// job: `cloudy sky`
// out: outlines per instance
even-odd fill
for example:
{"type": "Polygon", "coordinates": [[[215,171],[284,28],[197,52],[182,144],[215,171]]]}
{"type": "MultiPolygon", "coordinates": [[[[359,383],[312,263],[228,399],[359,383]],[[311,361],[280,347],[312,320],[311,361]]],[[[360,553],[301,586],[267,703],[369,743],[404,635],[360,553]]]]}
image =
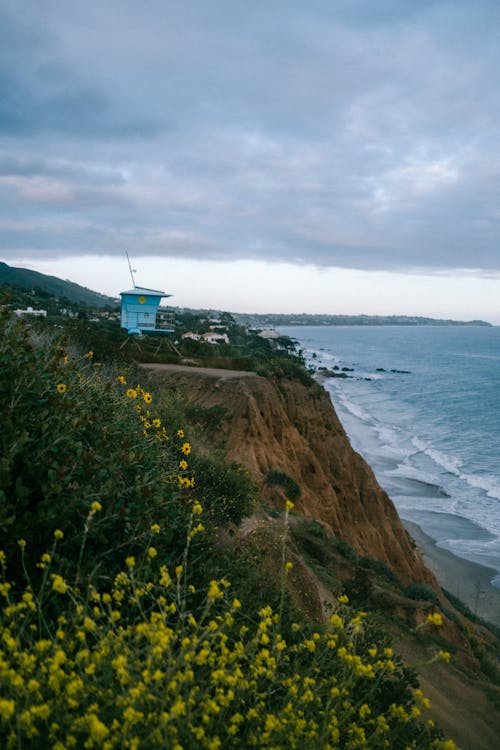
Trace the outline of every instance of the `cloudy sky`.
{"type": "Polygon", "coordinates": [[[174,305],[247,311],[289,311],[416,314],[500,320],[500,2],[491,0],[153,0],[0,0],[0,257],[8,263],[68,278],[112,295],[131,285],[125,251],[131,255],[139,284],[172,292],[174,305]]]}

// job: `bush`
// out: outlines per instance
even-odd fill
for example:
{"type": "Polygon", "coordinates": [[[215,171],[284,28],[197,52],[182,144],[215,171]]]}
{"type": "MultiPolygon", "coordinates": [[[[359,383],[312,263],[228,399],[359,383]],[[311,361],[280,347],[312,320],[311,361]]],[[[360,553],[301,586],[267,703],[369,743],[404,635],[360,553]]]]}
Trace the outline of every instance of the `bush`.
{"type": "Polygon", "coordinates": [[[427,601],[437,605],[441,604],[435,591],[429,586],[423,583],[415,583],[405,588],[403,593],[410,599],[421,601],[427,601]]]}
{"type": "MultiPolygon", "coordinates": [[[[426,704],[412,672],[404,669],[389,647],[377,647],[365,634],[365,614],[352,614],[341,599],[324,632],[293,623],[288,633],[282,630],[280,615],[267,605],[254,614],[243,612],[239,601],[230,594],[230,582],[213,580],[202,593],[194,590],[182,565],[173,570],[159,563],[149,547],[143,568],[131,557],[116,576],[110,592],[91,586],[83,591],[72,588],[48,562],[42,584],[36,591],[29,583],[16,597],[4,579],[1,591],[6,603],[0,610],[2,640],[7,648],[2,657],[2,692],[0,700],[0,741],[7,750],[17,748],[64,747],[148,749],[154,747],[185,748],[301,748],[313,750],[326,747],[407,747],[452,749],[454,744],[442,742],[440,733],[433,725],[419,721],[421,710],[426,704]],[[54,621],[44,617],[51,604],[60,614],[54,621]]],[[[2,552],[0,566],[4,569],[5,557],[2,552]]]]}
{"type": "Polygon", "coordinates": [[[300,498],[301,492],[300,486],[297,483],[293,478],[284,472],[272,468],[267,474],[265,482],[269,485],[278,485],[284,488],[288,498],[294,502],[295,502],[300,498]]]}
{"type": "Polygon", "coordinates": [[[238,524],[246,516],[251,515],[256,499],[257,491],[246,469],[235,463],[228,463],[223,456],[214,452],[207,456],[197,456],[192,464],[195,471],[196,483],[196,493],[203,505],[208,516],[215,525],[225,525],[231,522],[238,524]]]}

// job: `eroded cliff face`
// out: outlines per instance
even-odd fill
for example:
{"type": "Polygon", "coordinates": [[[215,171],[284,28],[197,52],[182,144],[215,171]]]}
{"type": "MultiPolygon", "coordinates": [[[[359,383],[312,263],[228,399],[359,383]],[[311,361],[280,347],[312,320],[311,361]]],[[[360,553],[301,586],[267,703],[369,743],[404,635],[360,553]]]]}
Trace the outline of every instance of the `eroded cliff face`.
{"type": "Polygon", "coordinates": [[[225,442],[228,457],[246,467],[261,489],[261,494],[268,503],[283,507],[283,492],[266,484],[266,476],[272,468],[290,475],[300,487],[301,495],[295,506],[297,512],[327,525],[334,535],[344,540],[360,554],[370,556],[386,563],[406,583],[423,581],[436,586],[434,576],[425,566],[402,524],[392,502],[379,485],[370,467],[352,448],[326,391],[318,384],[307,386],[295,381],[284,380],[277,384],[259,376],[221,378],[204,374],[199,371],[176,373],[154,368],[150,373],[166,387],[176,389],[187,399],[204,407],[220,405],[227,411],[220,430],[214,437],[225,442]]]}

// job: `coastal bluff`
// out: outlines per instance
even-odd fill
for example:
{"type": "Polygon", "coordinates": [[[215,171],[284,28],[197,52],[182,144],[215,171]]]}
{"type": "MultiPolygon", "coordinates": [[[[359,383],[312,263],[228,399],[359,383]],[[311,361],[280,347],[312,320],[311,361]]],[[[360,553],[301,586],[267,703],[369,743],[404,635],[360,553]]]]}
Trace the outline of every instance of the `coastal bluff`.
{"type": "Polygon", "coordinates": [[[157,386],[176,390],[187,400],[204,408],[222,407],[225,414],[213,439],[224,444],[228,458],[244,466],[258,486],[261,498],[270,505],[283,508],[284,489],[266,481],[270,471],[278,471],[290,476],[300,489],[300,496],[295,503],[295,511],[307,518],[323,523],[328,531],[351,546],[359,555],[372,557],[388,565],[404,584],[423,582],[439,590],[434,577],[425,565],[421,555],[406,531],[391,500],[378,483],[371,468],[352,447],[327,392],[318,383],[304,384],[298,381],[283,379],[275,381],[252,374],[160,365],[143,365],[157,386]]]}

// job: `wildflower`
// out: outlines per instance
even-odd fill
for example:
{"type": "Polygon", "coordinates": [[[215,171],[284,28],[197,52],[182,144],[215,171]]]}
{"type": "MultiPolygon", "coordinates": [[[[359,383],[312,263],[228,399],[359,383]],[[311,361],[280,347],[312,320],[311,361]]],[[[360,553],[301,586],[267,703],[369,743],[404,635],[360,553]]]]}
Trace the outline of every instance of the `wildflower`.
{"type": "Polygon", "coordinates": [[[124,376],[123,375],[119,375],[118,377],[117,375],[117,381],[124,385],[126,385],[126,380],[124,376]]]}
{"type": "Polygon", "coordinates": [[[68,591],[68,586],[66,582],[62,576],[58,574],[54,574],[52,577],[53,581],[52,585],[52,589],[58,593],[64,594],[68,591]]]}
{"type": "Polygon", "coordinates": [[[0,698],[0,717],[3,721],[7,721],[11,718],[14,713],[15,709],[15,701],[11,700],[0,698]]]}
{"type": "Polygon", "coordinates": [[[222,598],[223,594],[219,587],[217,580],[211,580],[208,593],[208,600],[213,601],[217,599],[222,598]]]}
{"type": "Polygon", "coordinates": [[[191,452],[191,446],[188,442],[184,442],[181,448],[182,453],[185,455],[189,455],[191,452]]]}
{"type": "Polygon", "coordinates": [[[447,651],[439,650],[437,654],[437,658],[445,662],[445,663],[449,663],[451,660],[451,653],[447,651]]]}
{"type": "Polygon", "coordinates": [[[183,566],[182,565],[178,565],[177,567],[176,565],[175,572],[176,576],[178,577],[182,574],[183,568],[183,566]]]}
{"type": "Polygon", "coordinates": [[[153,418],[153,426],[157,429],[161,427],[161,421],[159,418],[155,418],[154,420],[153,418]]]}
{"type": "Polygon", "coordinates": [[[64,383],[60,383],[57,385],[57,389],[58,393],[63,394],[65,393],[67,389],[67,385],[64,383]]]}
{"type": "Polygon", "coordinates": [[[91,349],[84,357],[84,358],[88,359],[92,359],[94,355],[94,353],[91,349]]]}
{"type": "Polygon", "coordinates": [[[102,506],[100,502],[98,501],[93,501],[91,505],[91,509],[93,513],[99,512],[102,510],[102,506]]]}
{"type": "Polygon", "coordinates": [[[135,558],[134,556],[130,556],[126,558],[125,562],[127,566],[127,567],[132,568],[135,566],[135,558]]]}
{"type": "Polygon", "coordinates": [[[132,388],[128,388],[126,392],[126,396],[131,399],[136,399],[138,394],[137,395],[137,390],[132,388]]]}
{"type": "Polygon", "coordinates": [[[184,433],[183,429],[178,429],[176,435],[180,438],[184,438],[184,433]]]}
{"type": "Polygon", "coordinates": [[[347,604],[349,601],[349,599],[347,595],[340,595],[342,596],[338,597],[338,602],[342,604],[347,604]]]}
{"type": "Polygon", "coordinates": [[[58,540],[59,540],[63,539],[64,535],[63,531],[59,530],[61,529],[56,529],[54,532],[54,538],[58,540]]]}
{"type": "Polygon", "coordinates": [[[158,553],[155,547],[149,547],[147,553],[149,558],[152,559],[156,557],[158,553]]]}
{"type": "Polygon", "coordinates": [[[93,713],[89,718],[89,727],[90,735],[93,740],[97,742],[101,742],[109,733],[108,729],[103,722],[100,721],[98,717],[93,713]]]}
{"type": "Polygon", "coordinates": [[[144,402],[148,404],[152,403],[153,398],[152,398],[151,394],[146,392],[147,393],[143,393],[143,398],[144,402]]]}
{"type": "Polygon", "coordinates": [[[160,532],[160,528],[159,524],[155,523],[153,524],[152,524],[150,528],[151,532],[155,534],[159,534],[160,532]]]}
{"type": "Polygon", "coordinates": [[[187,470],[188,466],[188,464],[183,458],[179,463],[179,468],[182,470],[187,470]]]}
{"type": "Polygon", "coordinates": [[[26,543],[27,544],[25,539],[19,539],[18,542],[17,542],[20,548],[23,549],[26,547],[26,543]]]}
{"type": "Polygon", "coordinates": [[[195,500],[193,504],[193,514],[196,515],[201,515],[203,512],[203,508],[199,501],[195,500]]]}
{"type": "Polygon", "coordinates": [[[290,571],[293,567],[293,563],[289,561],[285,563],[285,569],[286,571],[290,571]]]}
{"type": "Polygon", "coordinates": [[[291,500],[287,499],[285,503],[285,509],[287,512],[291,511],[295,507],[293,502],[291,500]]]}
{"type": "Polygon", "coordinates": [[[437,612],[429,613],[426,620],[427,624],[436,625],[434,626],[438,627],[443,625],[443,619],[441,614],[437,612]]]}

